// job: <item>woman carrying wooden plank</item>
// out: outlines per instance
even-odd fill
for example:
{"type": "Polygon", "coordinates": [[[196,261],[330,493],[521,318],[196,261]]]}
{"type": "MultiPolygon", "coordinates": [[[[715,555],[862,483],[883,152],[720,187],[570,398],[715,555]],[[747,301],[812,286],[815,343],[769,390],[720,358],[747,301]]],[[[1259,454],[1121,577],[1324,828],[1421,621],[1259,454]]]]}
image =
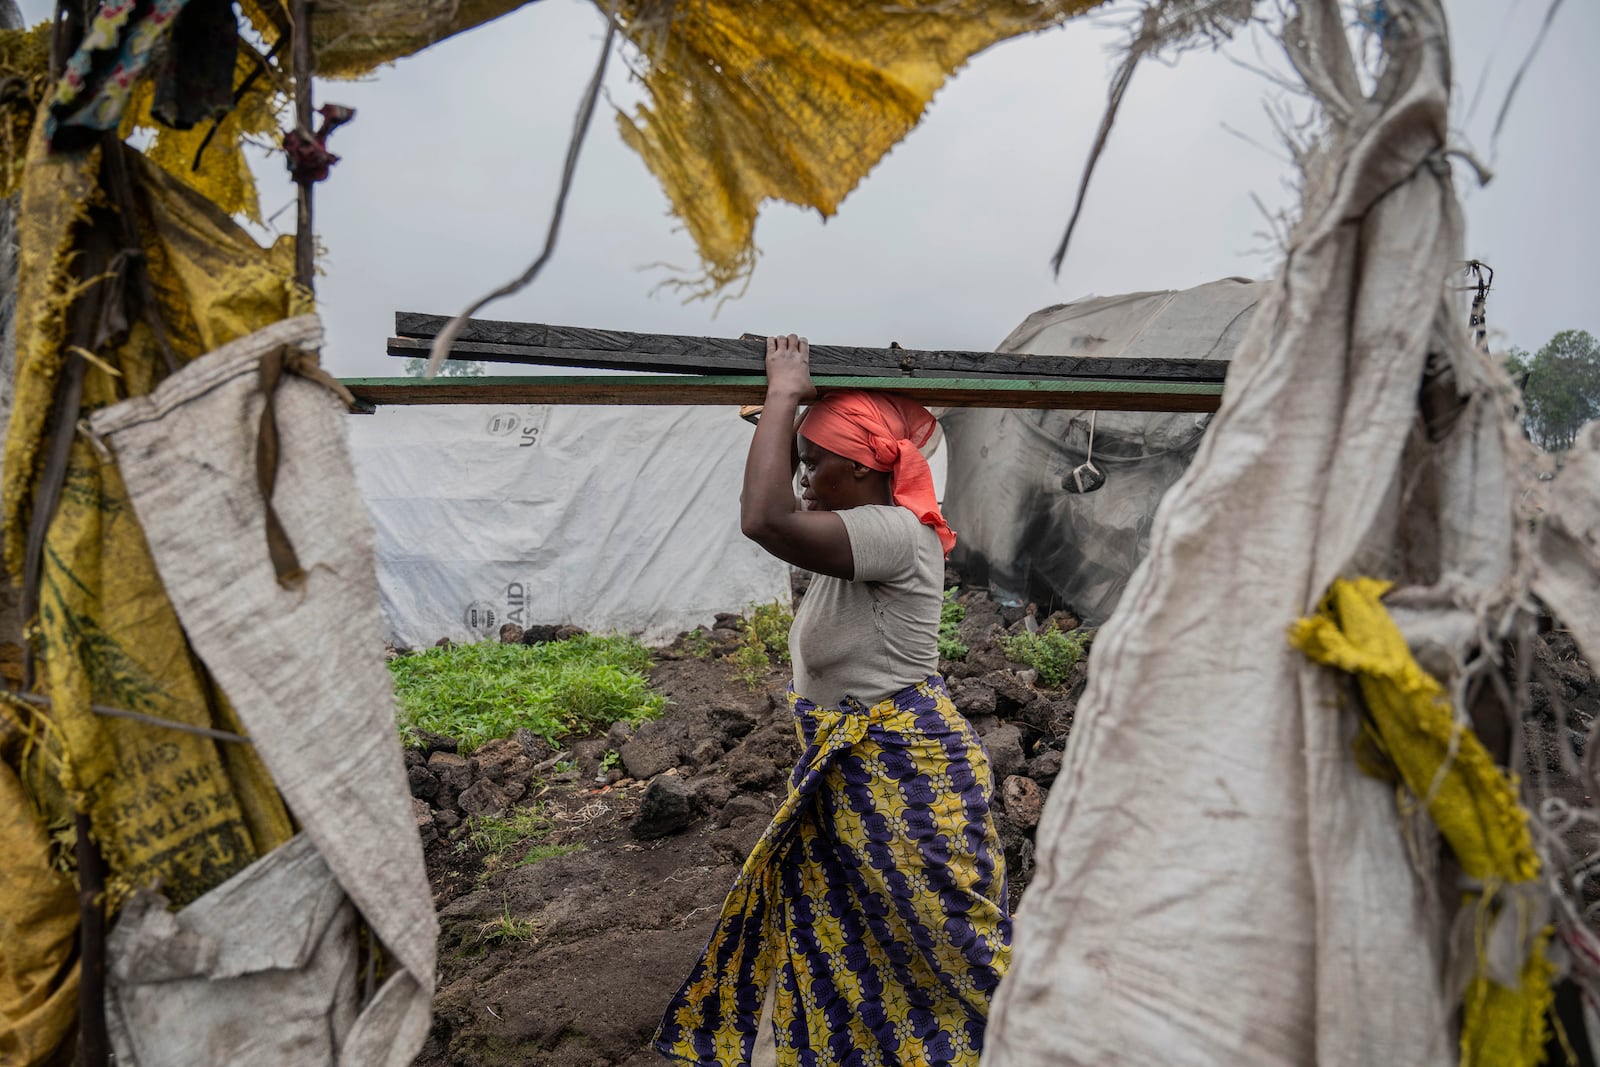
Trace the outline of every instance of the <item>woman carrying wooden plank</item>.
{"type": "Polygon", "coordinates": [[[799,405],[814,398],[806,340],[791,335],[767,341],[767,401],[748,456],[741,509],[743,531],[776,557],[816,573],[790,631],[794,677],[790,698],[803,748],[784,803],[752,852],[728,896],[707,948],[666,1011],[654,1047],[671,1058],[708,1067],[748,1064],[755,1051],[766,999],[780,1065],[978,1065],[990,1000],[1009,960],[1010,932],[1003,854],[990,810],[994,782],[974,728],[955,710],[938,670],[937,641],[945,557],[956,540],[939,511],[927,462],[919,451],[937,424],[915,401],[878,393],[835,391],[813,404],[793,434],[799,405]],[[801,500],[791,491],[795,466],[801,468],[801,500]]]}

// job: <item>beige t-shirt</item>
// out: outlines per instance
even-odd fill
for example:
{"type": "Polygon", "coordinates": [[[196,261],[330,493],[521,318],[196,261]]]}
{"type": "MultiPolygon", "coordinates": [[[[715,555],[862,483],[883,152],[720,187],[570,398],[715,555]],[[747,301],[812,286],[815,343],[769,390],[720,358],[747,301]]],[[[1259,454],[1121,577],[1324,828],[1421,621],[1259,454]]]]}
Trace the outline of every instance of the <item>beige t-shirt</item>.
{"type": "Polygon", "coordinates": [[[937,534],[906,508],[889,505],[869,505],[836,512],[845,524],[854,560],[854,581],[815,574],[791,627],[789,641],[796,693],[820,707],[836,707],[849,695],[868,707],[938,671],[937,635],[942,597],[944,554],[937,534]]]}

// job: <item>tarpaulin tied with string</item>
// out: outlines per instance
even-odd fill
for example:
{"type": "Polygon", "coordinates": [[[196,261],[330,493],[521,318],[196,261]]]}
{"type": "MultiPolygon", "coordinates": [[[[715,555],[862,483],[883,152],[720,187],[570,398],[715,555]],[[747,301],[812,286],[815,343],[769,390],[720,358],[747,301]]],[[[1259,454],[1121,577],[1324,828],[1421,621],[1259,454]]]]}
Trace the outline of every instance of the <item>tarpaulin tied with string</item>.
{"type": "Polygon", "coordinates": [[[1469,935],[1458,950],[1473,960],[1472,975],[1464,992],[1461,1053],[1462,1064],[1533,1064],[1543,1056],[1544,1016],[1552,1002],[1552,967],[1545,954],[1551,934],[1548,919],[1551,910],[1537,882],[1541,864],[1530,834],[1528,813],[1519,805],[1517,777],[1501,771],[1472,729],[1457,719],[1442,686],[1415,661],[1401,632],[1380,601],[1392,584],[1371,579],[1336,580],[1316,614],[1294,624],[1289,642],[1314,661],[1354,675],[1360,686],[1363,716],[1359,758],[1373,774],[1403,783],[1411,796],[1420,798],[1465,877],[1478,886],[1467,893],[1457,926],[1469,935]]]}
{"type": "MultiPolygon", "coordinates": [[[[1541,1013],[1550,977],[1543,932],[1554,885],[1530,849],[1519,796],[1457,725],[1475,714],[1516,717],[1516,687],[1499,685],[1504,639],[1531,629],[1530,589],[1591,601],[1597,578],[1567,533],[1561,567],[1544,572],[1521,502],[1534,462],[1514,423],[1510,382],[1466,334],[1467,307],[1446,290],[1461,261],[1462,224],[1446,149],[1451,68],[1444,14],[1439,0],[1392,0],[1377,76],[1365,81],[1351,52],[1342,4],[1307,0],[1281,28],[1282,45],[1324,114],[1318,142],[1304,153],[1303,214],[1235,356],[1221,407],[1193,463],[1157,511],[1149,552],[1099,636],[1064,763],[1038,829],[1038,870],[1020,909],[1012,967],[992,1011],[986,1067],[1086,1065],[1530,1064],[1542,1056],[1541,1013]],[[1307,624],[1301,642],[1360,672],[1362,689],[1288,645],[1285,633],[1347,575],[1372,575],[1394,585],[1379,608],[1369,587],[1336,587],[1340,623],[1307,624]],[[1408,788],[1372,776],[1371,746],[1354,746],[1367,721],[1388,723],[1388,759],[1408,788]],[[1373,642],[1354,622],[1377,623],[1388,613],[1410,652],[1402,659],[1393,632],[1373,642]]],[[[1592,658],[1600,649],[1578,618],[1573,631],[1592,658]]],[[[1568,490],[1591,501],[1598,488],[1578,482],[1568,490]]]]}

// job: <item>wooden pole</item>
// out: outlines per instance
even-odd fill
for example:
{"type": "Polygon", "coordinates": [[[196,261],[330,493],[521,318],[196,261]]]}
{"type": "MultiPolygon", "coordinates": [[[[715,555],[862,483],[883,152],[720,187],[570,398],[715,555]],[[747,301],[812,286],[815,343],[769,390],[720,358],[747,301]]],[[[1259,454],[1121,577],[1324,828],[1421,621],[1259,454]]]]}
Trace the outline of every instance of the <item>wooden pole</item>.
{"type": "MultiPolygon", "coordinates": [[[[518,364],[685,374],[765,374],[764,338],[718,338],[645,333],[472,319],[451,347],[451,358],[518,364]]],[[[932,378],[1038,380],[1117,380],[1219,384],[1225,379],[1227,359],[1116,358],[1000,352],[942,351],[815,345],[810,348],[812,374],[905,379],[932,378]]],[[[396,314],[396,334],[386,349],[393,356],[427,357],[434,337],[447,321],[444,317],[403,312],[396,314]]]]}
{"type": "MultiPolygon", "coordinates": [[[[572,376],[341,379],[367,412],[377,405],[495,404],[500,405],[548,404],[733,406],[763,403],[766,387],[765,376],[650,375],[572,376]]],[[[897,392],[930,407],[963,407],[1192,412],[1213,412],[1219,407],[1222,383],[1148,382],[1104,379],[1069,381],[1005,379],[956,379],[817,376],[813,380],[820,392],[841,388],[897,392]]]]}
{"type": "Polygon", "coordinates": [[[105,1014],[106,963],[105,863],[98,847],[92,840],[90,820],[87,813],[75,813],[76,857],[78,866],[80,971],[79,992],[79,1055],[77,1062],[84,1067],[104,1067],[110,1062],[111,1052],[105,1014]]]}
{"type": "MultiPolygon", "coordinates": [[[[291,0],[292,50],[296,124],[301,136],[310,139],[313,135],[311,11],[309,0],[291,0]]],[[[295,276],[298,283],[314,294],[315,244],[313,225],[313,181],[309,176],[299,180],[296,240],[295,276]]]]}

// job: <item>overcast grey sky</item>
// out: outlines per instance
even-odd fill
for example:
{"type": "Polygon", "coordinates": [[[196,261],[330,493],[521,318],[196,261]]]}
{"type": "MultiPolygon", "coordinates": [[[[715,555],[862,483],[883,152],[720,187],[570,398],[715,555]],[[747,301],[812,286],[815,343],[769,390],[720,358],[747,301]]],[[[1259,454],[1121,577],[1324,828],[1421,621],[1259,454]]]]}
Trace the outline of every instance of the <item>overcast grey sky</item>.
{"type": "MultiPolygon", "coordinates": [[[[617,135],[614,114],[603,106],[587,144],[556,257],[531,289],[484,312],[491,317],[676,334],[800,331],[821,342],[991,349],[1032,310],[1085,295],[1188,286],[1230,274],[1265,276],[1275,268],[1252,193],[1273,208],[1288,206],[1288,170],[1261,105],[1276,92],[1264,78],[1217,55],[1190,54],[1175,69],[1149,63],[1136,74],[1059,281],[1048,268],[1104,98],[1117,30],[1082,19],[1060,30],[999,44],[960,72],[934,100],[922,125],[870,174],[831,221],[786,205],[768,205],[756,227],[762,256],[747,294],[721,310],[651,289],[668,273],[650,264],[697,262],[655,181],[617,135]]],[[[320,84],[319,100],[350,104],[360,113],[331,144],[344,159],[318,191],[318,232],[327,252],[318,292],[331,337],[325,364],[343,376],[399,374],[399,362],[382,354],[395,309],[450,313],[522,270],[541,244],[577,102],[596,57],[603,23],[590,0],[543,0],[356,83],[320,84]]],[[[1591,60],[1600,39],[1600,3],[1568,3],[1519,93],[1493,161],[1497,177],[1484,189],[1457,170],[1469,223],[1467,251],[1496,267],[1489,319],[1502,341],[1535,349],[1561,328],[1600,329],[1594,297],[1600,218],[1592,199],[1600,153],[1600,70],[1591,60]]],[[[1456,47],[1456,121],[1462,141],[1488,159],[1494,115],[1547,7],[1547,0],[1447,0],[1456,47]]],[[[292,186],[274,161],[261,169],[263,208],[270,213],[291,204],[292,186]]],[[[606,85],[613,105],[631,108],[639,93],[615,62],[606,85]]],[[[1254,63],[1255,47],[1241,42],[1230,54],[1254,63]]],[[[27,14],[43,18],[45,0],[27,0],[27,14]]],[[[275,224],[292,230],[292,207],[275,224]]]]}

